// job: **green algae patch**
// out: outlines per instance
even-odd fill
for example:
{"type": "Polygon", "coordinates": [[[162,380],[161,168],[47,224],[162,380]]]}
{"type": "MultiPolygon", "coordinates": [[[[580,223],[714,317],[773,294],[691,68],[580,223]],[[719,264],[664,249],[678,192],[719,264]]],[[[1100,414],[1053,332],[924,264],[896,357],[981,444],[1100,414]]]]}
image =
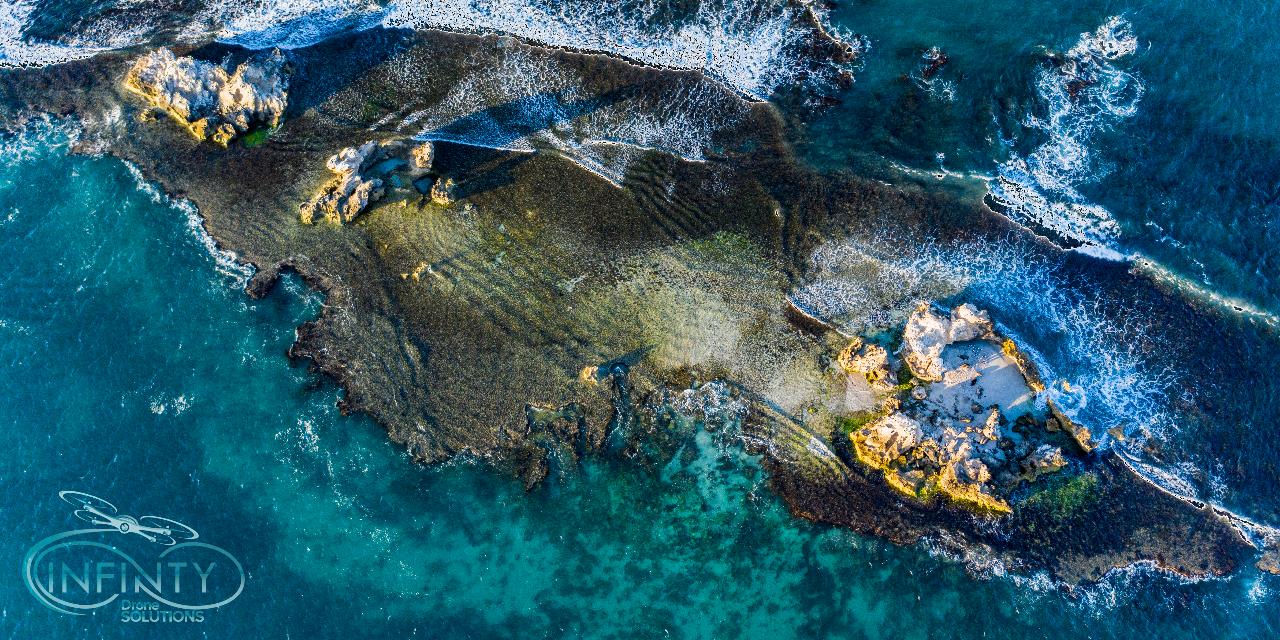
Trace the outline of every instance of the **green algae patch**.
{"type": "Polygon", "coordinates": [[[240,138],[241,144],[246,148],[254,148],[266,143],[269,138],[279,129],[279,126],[270,126],[268,127],[258,127],[247,133],[240,138]]]}
{"type": "Polygon", "coordinates": [[[1057,521],[1063,521],[1071,518],[1098,503],[1100,480],[1094,472],[1087,472],[1068,479],[1034,494],[1023,501],[1021,507],[1038,511],[1057,521]]]}
{"type": "Polygon", "coordinates": [[[839,417],[836,421],[836,426],[840,433],[850,436],[868,424],[884,416],[888,412],[882,411],[863,411],[839,417]]]}

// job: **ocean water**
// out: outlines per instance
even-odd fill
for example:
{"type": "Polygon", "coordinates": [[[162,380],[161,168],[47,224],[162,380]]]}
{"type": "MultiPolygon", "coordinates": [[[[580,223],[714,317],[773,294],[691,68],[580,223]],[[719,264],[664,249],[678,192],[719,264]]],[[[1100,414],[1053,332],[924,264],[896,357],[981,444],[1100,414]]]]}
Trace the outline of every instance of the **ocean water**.
{"type": "MultiPolygon", "coordinates": [[[[1280,26],[1276,5],[1238,0],[1205,4],[1096,1],[1062,3],[951,0],[925,4],[879,1],[838,3],[829,20],[868,36],[872,44],[853,88],[842,96],[841,106],[817,115],[807,152],[824,165],[878,168],[884,161],[957,179],[989,181],[1040,151],[1043,160],[1036,176],[1018,176],[1052,202],[1097,207],[1113,225],[1100,243],[1117,255],[1144,257],[1198,296],[1215,296],[1273,319],[1280,307],[1276,244],[1280,217],[1280,116],[1273,99],[1280,85],[1268,70],[1280,62],[1280,51],[1259,44],[1280,26]],[[1103,25],[1120,23],[1131,50],[1093,64],[1097,85],[1077,96],[1063,91],[1046,53],[1067,55],[1103,25]],[[932,46],[946,54],[948,63],[927,79],[923,57],[932,46]]],[[[1077,208],[1056,216],[1096,228],[1097,212],[1077,208]]],[[[1077,242],[1092,235],[1078,232],[1077,242]]]]}
{"type": "MultiPolygon", "coordinates": [[[[944,558],[925,545],[906,548],[793,519],[768,489],[762,471],[727,436],[689,424],[671,461],[657,470],[602,456],[530,493],[480,464],[463,460],[431,469],[415,465],[370,420],[337,412],[338,389],[284,358],[296,324],[314,316],[323,301],[295,280],[260,302],[241,293],[246,273],[210,246],[190,205],[167,200],[118,159],[68,155],[73,125],[38,119],[0,141],[0,377],[9,396],[0,406],[3,439],[0,558],[10,558],[10,580],[0,580],[0,637],[539,637],[1130,638],[1265,638],[1280,634],[1280,579],[1247,566],[1226,579],[1189,583],[1138,566],[1068,595],[1044,576],[1012,576],[980,557],[944,558]],[[36,540],[78,524],[60,489],[105,497],[127,514],[151,513],[185,522],[241,561],[248,579],[242,596],[196,623],[122,623],[117,607],[76,618],[42,608],[20,579],[20,561],[36,540]]],[[[839,105],[815,113],[797,149],[815,165],[1011,196],[1033,194],[1020,220],[1073,250],[1055,264],[1025,262],[1016,254],[944,246],[902,269],[955,274],[958,295],[983,303],[1056,374],[1084,391],[1064,401],[1092,424],[1141,423],[1166,450],[1161,481],[1271,525],[1280,524],[1280,475],[1272,421],[1280,391],[1263,377],[1280,359],[1273,318],[1280,308],[1275,249],[1280,162],[1276,153],[1275,50],[1262,45],[1280,24],[1273,6],[1255,4],[948,2],[839,2],[827,18],[843,32],[864,35],[871,47],[839,105]],[[1137,349],[1129,338],[1160,344],[1159,310],[1099,299],[1090,292],[1135,253],[1178,295],[1202,302],[1219,339],[1235,341],[1244,361],[1214,361],[1213,347],[1137,349]],[[1066,100],[1045,52],[1076,56],[1102,89],[1066,100]],[[937,45],[948,63],[927,79],[922,55],[937,45]],[[1205,420],[1186,419],[1185,403],[1214,405],[1205,420]]],[[[768,13],[699,13],[702,31],[628,25],[628,56],[695,69],[721,53],[735,56],[720,78],[740,93],[763,95],[786,79],[788,37],[768,13]]],[[[253,46],[304,46],[344,28],[375,28],[390,16],[441,21],[428,3],[210,3],[197,13],[223,39],[253,46]],[[299,28],[272,32],[273,21],[299,28]]],[[[142,41],[152,25],[126,19],[142,5],[84,20],[73,5],[25,0],[0,7],[0,55],[6,62],[48,64],[142,41]]],[[[616,45],[606,11],[538,33],[513,3],[494,3],[486,27],[554,43],[565,37],[605,51],[616,45]]],[[[197,29],[182,19],[155,20],[175,33],[197,29]]]]}

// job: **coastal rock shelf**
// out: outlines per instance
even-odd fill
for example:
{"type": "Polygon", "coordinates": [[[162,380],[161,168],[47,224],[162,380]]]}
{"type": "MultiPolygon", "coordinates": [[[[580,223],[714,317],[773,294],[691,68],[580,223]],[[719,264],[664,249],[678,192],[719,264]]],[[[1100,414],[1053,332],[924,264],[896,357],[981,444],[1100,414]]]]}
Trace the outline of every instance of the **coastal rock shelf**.
{"type": "MultiPolygon", "coordinates": [[[[958,557],[989,556],[1016,572],[1046,572],[1068,583],[1101,579],[1110,569],[1144,561],[1190,576],[1225,575],[1255,552],[1226,517],[1155,488],[1049,403],[1040,406],[1035,372],[1014,344],[999,338],[988,315],[965,304],[944,314],[915,301],[948,299],[955,291],[887,300],[867,313],[904,332],[853,341],[837,328],[788,306],[789,294],[809,276],[809,257],[824,243],[852,238],[895,238],[904,253],[939,234],[957,242],[1010,242],[1011,224],[974,202],[841,174],[821,175],[794,160],[776,108],[741,97],[695,72],[643,67],[608,57],[534,47],[487,36],[374,30],[291,51],[261,55],[219,45],[180,58],[163,49],[138,60],[112,54],[46,69],[4,71],[0,88],[9,102],[33,110],[80,116],[86,135],[198,209],[217,244],[257,268],[248,293],[267,296],[282,271],[294,271],[328,296],[319,317],[300,326],[291,352],[343,386],[342,409],[370,414],[417,462],[434,463],[469,455],[536,487],[571,472],[581,456],[611,456],[654,474],[676,453],[670,433],[692,394],[700,398],[696,422],[734,434],[769,473],[769,484],[797,516],[908,544],[924,541],[958,557]],[[619,112],[644,123],[646,137],[628,147],[604,135],[589,144],[572,136],[614,123],[619,112]],[[175,116],[181,128],[138,117],[158,106],[175,116]],[[225,144],[257,127],[279,127],[261,141],[225,144]],[[234,72],[210,60],[241,60],[234,72]]],[[[1053,250],[1028,241],[1018,249],[1031,253],[1053,250]]]]}

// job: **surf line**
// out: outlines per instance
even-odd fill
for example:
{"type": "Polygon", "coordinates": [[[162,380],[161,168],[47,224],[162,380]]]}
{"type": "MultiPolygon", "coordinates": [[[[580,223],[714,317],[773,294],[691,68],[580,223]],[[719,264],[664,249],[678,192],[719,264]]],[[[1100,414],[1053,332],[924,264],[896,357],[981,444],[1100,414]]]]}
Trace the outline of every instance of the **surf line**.
{"type": "Polygon", "coordinates": [[[1141,254],[1135,254],[1129,258],[1133,265],[1133,270],[1159,283],[1166,284],[1188,297],[1204,300],[1225,311],[1262,322],[1271,327],[1280,326],[1280,316],[1242,299],[1229,297],[1213,291],[1175,272],[1161,264],[1141,254]]]}
{"type": "Polygon", "coordinates": [[[1132,459],[1129,454],[1122,449],[1113,447],[1109,450],[1136,476],[1141,478],[1150,485],[1168,496],[1181,501],[1198,510],[1211,509],[1214,514],[1222,518],[1240,534],[1243,540],[1264,554],[1280,554],[1280,528],[1261,523],[1216,504],[1185,495],[1161,483],[1149,473],[1143,470],[1143,465],[1132,459]]]}

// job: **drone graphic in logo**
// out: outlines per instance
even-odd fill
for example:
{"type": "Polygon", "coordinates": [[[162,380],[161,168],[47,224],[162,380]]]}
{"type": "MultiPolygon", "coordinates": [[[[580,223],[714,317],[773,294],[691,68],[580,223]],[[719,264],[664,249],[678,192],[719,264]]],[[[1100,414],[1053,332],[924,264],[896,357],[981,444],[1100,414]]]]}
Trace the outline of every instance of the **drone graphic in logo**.
{"type": "Polygon", "coordinates": [[[196,529],[175,520],[153,515],[136,517],[123,514],[109,501],[82,491],[59,491],[58,498],[74,507],[73,517],[91,526],[54,533],[33,545],[24,557],[23,572],[28,589],[41,603],[58,612],[75,615],[89,613],[120,600],[124,621],[140,621],[146,615],[161,620],[203,620],[203,611],[221,607],[235,600],[245,588],[246,575],[241,564],[229,551],[202,541],[196,529]]]}
{"type": "Polygon", "coordinates": [[[157,516],[148,515],[137,518],[127,515],[117,515],[117,508],[108,501],[89,494],[75,491],[61,491],[58,497],[78,508],[73,512],[76,517],[91,524],[108,527],[104,530],[117,530],[122,533],[139,535],[151,542],[167,546],[173,545],[180,540],[193,540],[199,537],[198,533],[189,526],[173,520],[157,516]]]}

